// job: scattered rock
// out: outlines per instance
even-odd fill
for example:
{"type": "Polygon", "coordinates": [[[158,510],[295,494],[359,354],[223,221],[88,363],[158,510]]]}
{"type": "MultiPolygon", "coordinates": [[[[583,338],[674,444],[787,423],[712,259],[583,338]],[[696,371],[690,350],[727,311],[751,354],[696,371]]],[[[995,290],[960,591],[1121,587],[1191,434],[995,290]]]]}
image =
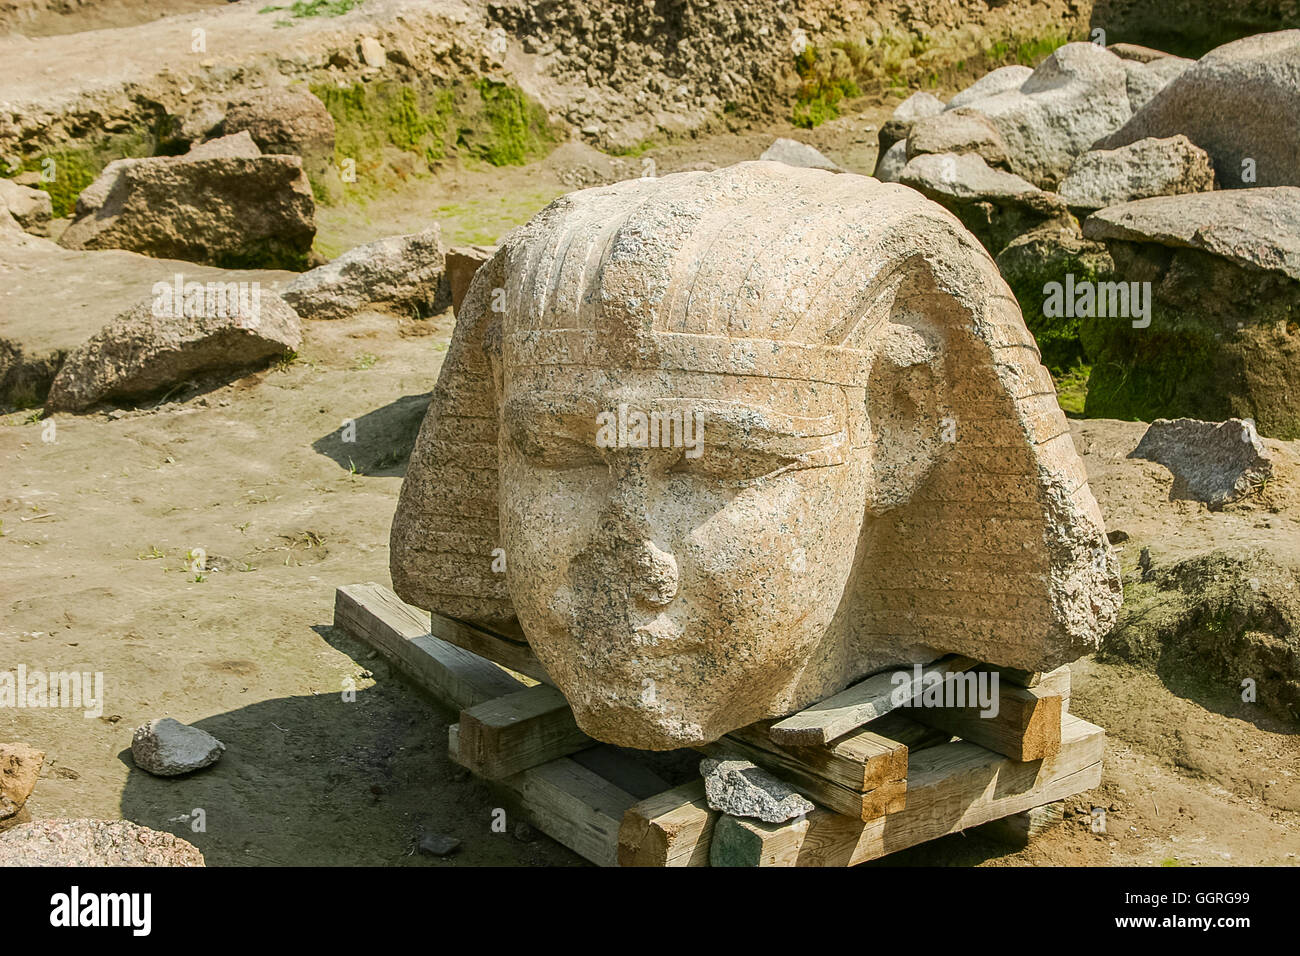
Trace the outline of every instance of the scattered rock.
{"type": "Polygon", "coordinates": [[[943,111],[944,105],[938,98],[925,91],[918,91],[910,96],[896,107],[889,120],[883,125],[878,133],[878,156],[882,156],[897,142],[906,140],[915,121],[922,118],[935,115],[943,111]]]}
{"type": "Polygon", "coordinates": [[[528,843],[534,842],[538,838],[538,834],[535,828],[525,821],[516,821],[512,830],[513,837],[521,842],[528,843]]]}
{"type": "Polygon", "coordinates": [[[1144,139],[1113,150],[1094,150],[1078,158],[1059,187],[1058,194],[1072,208],[1093,210],[1148,197],[1210,191],[1214,186],[1214,172],[1207,154],[1181,135],[1164,139],[1144,139]]]}
{"type": "Polygon", "coordinates": [[[951,98],[944,109],[951,110],[966,106],[980,99],[1006,92],[1018,90],[1035,71],[1030,67],[1022,65],[1009,65],[991,71],[951,98]]]}
{"type": "Polygon", "coordinates": [[[193,145],[181,159],[192,161],[223,158],[229,159],[246,158],[255,158],[262,155],[262,151],[248,131],[241,131],[193,145]]]}
{"type": "Polygon", "coordinates": [[[1147,198],[1106,208],[1090,215],[1083,225],[1084,237],[1105,242],[1128,298],[1145,300],[1143,316],[1130,309],[1095,317],[1081,326],[1081,338],[1093,366],[1085,408],[1086,416],[1133,419],[1184,418],[1217,421],[1235,417],[1253,419],[1261,436],[1300,438],[1300,337],[1294,333],[1295,316],[1300,313],[1300,187],[1272,187],[1147,198]]]}
{"type": "Polygon", "coordinates": [[[428,855],[440,857],[446,857],[454,854],[461,849],[461,841],[457,838],[445,834],[425,833],[420,837],[418,848],[421,853],[428,855]]]}
{"type": "Polygon", "coordinates": [[[1217,423],[1186,419],[1169,420],[1159,419],[1151,424],[1137,447],[1129,456],[1156,462],[1168,468],[1175,478],[1170,499],[1200,500],[1215,509],[1251,493],[1273,475],[1273,457],[1260,440],[1253,423],[1235,419],[1217,423]]]}
{"type": "Polygon", "coordinates": [[[1215,48],[1186,69],[1116,131],[1097,142],[1096,147],[1109,150],[1148,138],[1183,134],[1211,156],[1221,188],[1292,185],[1300,187],[1300,123],[1282,120],[1300,115],[1300,29],[1253,35],[1215,48]]]}
{"type": "Polygon", "coordinates": [[[880,155],[876,168],[873,174],[875,178],[883,182],[897,182],[900,175],[907,162],[907,141],[903,139],[894,143],[880,155]]]}
{"type": "Polygon", "coordinates": [[[719,760],[705,757],[700,763],[700,772],[704,778],[707,800],[712,809],[734,816],[755,818],[770,823],[780,823],[812,812],[815,808],[811,802],[778,779],[750,762],[737,759],[719,760]]]}
{"type": "Polygon", "coordinates": [[[137,728],[133,736],[131,748],[134,761],[137,767],[157,776],[175,776],[192,772],[214,764],[225,749],[224,744],[203,730],[179,722],[172,718],[157,718],[137,728]]]}
{"type": "Polygon", "coordinates": [[[122,820],[56,819],[25,823],[0,835],[0,867],[111,867],[115,866],[200,867],[205,865],[201,852],[193,845],[179,837],[122,820]]]}
{"type": "Polygon", "coordinates": [[[450,290],[453,312],[458,314],[469,284],[478,268],[494,254],[497,247],[492,246],[477,245],[450,248],[445,257],[445,270],[450,290]]]}
{"type": "Polygon", "coordinates": [[[923,154],[962,153],[974,153],[982,157],[990,166],[1005,168],[1008,166],[1006,147],[997,128],[987,116],[973,109],[960,108],[915,121],[907,141],[907,160],[923,154]]]}
{"type": "Polygon", "coordinates": [[[765,161],[779,162],[792,166],[827,170],[838,172],[842,169],[812,146],[786,138],[777,138],[759,158],[765,161]]]}
{"type": "Polygon", "coordinates": [[[386,65],[387,57],[383,46],[378,40],[372,37],[363,37],[360,41],[359,48],[362,61],[369,67],[380,69],[386,65]]]}
{"type": "Polygon", "coordinates": [[[22,743],[0,743],[0,828],[4,826],[22,810],[36,783],[45,753],[22,743]]]}
{"type": "Polygon", "coordinates": [[[68,356],[51,385],[46,404],[47,411],[81,411],[104,399],[139,399],[185,381],[200,373],[228,372],[259,366],[285,353],[296,351],[301,343],[300,319],[279,296],[252,285],[241,294],[217,294],[219,289],[232,287],[210,282],[200,304],[197,298],[170,310],[159,308],[157,299],[147,299],[120,316],[68,356]]]}
{"type": "Polygon", "coordinates": [[[25,231],[40,236],[47,235],[52,215],[52,202],[49,194],[45,191],[21,185],[4,178],[0,178],[0,211],[7,208],[9,216],[25,231]]]}
{"type": "Polygon", "coordinates": [[[967,107],[984,112],[998,128],[1005,142],[1011,171],[1045,189],[1053,188],[1067,173],[1075,158],[1090,149],[1097,140],[1120,128],[1132,115],[1127,89],[1127,74],[1122,60],[1105,49],[1089,42],[1074,42],[1059,47],[1017,88],[965,103],[967,107]]]}
{"type": "Polygon", "coordinates": [[[263,153],[296,155],[301,157],[309,174],[316,177],[332,165],[335,140],[335,123],[322,101],[304,89],[275,89],[255,92],[229,106],[222,127],[226,133],[247,132],[263,153]]]}
{"type": "Polygon", "coordinates": [[[1053,221],[1068,222],[1070,218],[1064,203],[1053,193],[1045,192],[1016,174],[991,168],[982,157],[974,153],[959,154],[925,154],[909,160],[897,180],[949,209],[984,245],[991,255],[995,255],[1016,237],[1053,221]]]}
{"type": "Polygon", "coordinates": [[[305,319],[340,319],[351,315],[363,308],[384,308],[401,314],[427,316],[445,309],[452,300],[445,276],[444,256],[438,225],[422,232],[388,237],[356,247],[331,262],[296,277],[282,292],[284,300],[305,319]]]}
{"type": "Polygon", "coordinates": [[[215,152],[237,152],[254,145],[244,132],[236,142],[229,137],[196,147],[195,155],[114,161],[78,200],[78,216],[58,240],[63,247],[74,249],[127,249],[160,258],[173,258],[225,267],[303,268],[315,234],[313,196],[300,159],[294,156],[210,155],[215,152]]]}

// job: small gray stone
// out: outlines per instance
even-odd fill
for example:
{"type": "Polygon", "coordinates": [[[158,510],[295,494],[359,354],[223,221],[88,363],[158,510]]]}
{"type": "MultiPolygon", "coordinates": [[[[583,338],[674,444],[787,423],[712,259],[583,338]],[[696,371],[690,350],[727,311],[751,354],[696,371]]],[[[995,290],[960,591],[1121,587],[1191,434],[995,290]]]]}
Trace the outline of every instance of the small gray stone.
{"type": "Polygon", "coordinates": [[[946,106],[946,110],[956,109],[986,97],[1018,89],[1034,72],[1031,67],[1022,65],[1009,65],[992,71],[952,97],[946,106]]]}
{"type": "Polygon", "coordinates": [[[778,779],[750,762],[738,759],[719,760],[705,757],[700,763],[700,772],[704,778],[708,804],[713,809],[733,816],[754,818],[771,823],[780,823],[806,814],[816,809],[811,802],[778,779]]]}
{"type": "Polygon", "coordinates": [[[933,95],[923,90],[912,94],[896,107],[890,119],[909,123],[925,117],[936,115],[944,110],[944,103],[933,95]]]}
{"type": "Polygon", "coordinates": [[[131,746],[134,761],[139,768],[157,776],[175,776],[192,772],[214,764],[225,749],[224,744],[203,730],[183,724],[172,718],[157,718],[136,729],[131,746]]]}
{"type": "Polygon", "coordinates": [[[1214,172],[1208,155],[1184,136],[1179,135],[1165,139],[1147,138],[1113,150],[1092,150],[1077,159],[1057,192],[1073,208],[1094,210],[1149,197],[1211,191],[1214,186],[1214,172]]]}
{"type": "Polygon", "coordinates": [[[790,166],[829,170],[838,172],[842,169],[812,146],[791,139],[779,138],[760,156],[760,160],[784,163],[790,166]]]}
{"type": "Polygon", "coordinates": [[[459,851],[462,842],[457,838],[446,834],[426,833],[421,836],[418,846],[420,852],[427,855],[442,857],[450,856],[459,851]]]}
{"type": "Polygon", "coordinates": [[[1191,419],[1158,419],[1151,424],[1138,445],[1129,457],[1153,461],[1165,466],[1175,476],[1170,498],[1202,501],[1214,509],[1243,497],[1273,474],[1273,456],[1260,440],[1252,423],[1234,418],[1223,422],[1208,422],[1191,419]]]}

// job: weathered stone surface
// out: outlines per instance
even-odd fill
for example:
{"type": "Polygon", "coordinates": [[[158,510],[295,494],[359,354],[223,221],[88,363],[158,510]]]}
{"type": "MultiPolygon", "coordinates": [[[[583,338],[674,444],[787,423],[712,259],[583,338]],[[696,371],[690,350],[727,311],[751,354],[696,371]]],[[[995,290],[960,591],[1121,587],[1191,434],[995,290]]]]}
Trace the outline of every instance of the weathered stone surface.
{"type": "Polygon", "coordinates": [[[896,142],[906,140],[915,121],[924,117],[936,115],[944,110],[944,104],[934,95],[924,91],[919,91],[911,95],[896,107],[890,118],[881,128],[878,134],[878,157],[883,157],[896,142]]]}
{"type": "Polygon", "coordinates": [[[813,803],[772,775],[748,761],[737,759],[720,760],[705,757],[700,763],[700,772],[704,779],[707,802],[712,809],[734,816],[754,818],[770,823],[780,823],[811,813],[815,808],[813,803]]]}
{"type": "Polygon", "coordinates": [[[786,138],[779,138],[760,155],[760,160],[784,163],[791,166],[839,171],[840,167],[812,146],[786,138]]]}
{"type": "Polygon", "coordinates": [[[1199,249],[1246,267],[1278,272],[1300,280],[1300,187],[1274,187],[1233,193],[1222,191],[1149,198],[1102,209],[1084,222],[1084,235],[1092,239],[1158,243],[1166,246],[1199,249]]]}
{"type": "Polygon", "coordinates": [[[1078,157],[1057,193],[1072,208],[1093,210],[1149,197],[1211,191],[1214,186],[1214,172],[1207,154],[1182,135],[1163,139],[1146,139],[1112,150],[1095,150],[1078,157]]]}
{"type": "Polygon", "coordinates": [[[1148,63],[1167,58],[1182,59],[1171,54],[1146,46],[1124,42],[1118,42],[1107,45],[1108,50],[1125,60],[1144,63],[1148,63]]]}
{"type": "Polygon", "coordinates": [[[359,46],[361,56],[364,63],[369,67],[379,69],[386,65],[387,59],[385,49],[377,39],[368,36],[361,38],[359,46]]]}
{"type": "Polygon", "coordinates": [[[1134,113],[1143,108],[1158,92],[1196,61],[1177,57],[1164,57],[1147,62],[1125,59],[1123,64],[1126,74],[1126,86],[1130,107],[1134,113]]]}
{"type": "Polygon", "coordinates": [[[90,867],[137,866],[196,867],[205,865],[201,852],[190,843],[169,833],[158,831],[124,820],[55,819],[30,822],[16,827],[0,835],[0,867],[90,867]]]}
{"type": "Polygon", "coordinates": [[[882,182],[896,182],[907,162],[907,141],[903,139],[895,142],[886,150],[881,153],[873,176],[882,182]]]}
{"type": "Polygon", "coordinates": [[[1044,191],[1017,175],[990,167],[981,156],[974,153],[960,154],[924,154],[910,160],[899,175],[899,183],[913,188],[952,211],[981,242],[991,255],[995,255],[1016,237],[1051,222],[1066,224],[1070,219],[1067,207],[1054,193],[1044,191]]]}
{"type": "Polygon", "coordinates": [[[0,743],[0,822],[13,817],[21,811],[36,784],[45,753],[20,742],[0,743]]]}
{"type": "Polygon", "coordinates": [[[229,105],[222,126],[225,133],[247,132],[263,153],[296,155],[302,157],[305,169],[314,176],[323,172],[332,164],[335,139],[335,125],[332,117],[322,102],[306,89],[274,89],[255,92],[229,105]]]}
{"type": "MultiPolygon", "coordinates": [[[[58,240],[62,246],[74,249],[126,249],[156,257],[173,258],[230,268],[249,266],[303,268],[315,234],[313,197],[300,158],[291,156],[234,156],[193,159],[188,156],[125,160],[109,164],[97,182],[83,192],[78,204],[78,216],[58,240]]],[[[230,149],[231,144],[197,146],[199,152],[230,149]]]]}
{"type": "Polygon", "coordinates": [[[133,759],[137,767],[157,776],[175,776],[189,773],[209,766],[217,762],[225,748],[221,741],[201,729],[183,724],[172,718],[156,718],[137,728],[133,736],[131,748],[133,759]]]}
{"type": "Polygon", "coordinates": [[[445,269],[451,296],[453,312],[458,315],[471,280],[478,268],[491,258],[497,247],[477,245],[450,248],[445,257],[445,269]]]}
{"type": "Polygon", "coordinates": [[[1300,337],[1295,334],[1295,316],[1300,308],[1300,187],[1276,187],[1149,198],[1103,209],[1084,221],[1084,236],[1105,242],[1115,263],[1115,277],[1150,297],[1149,312],[1137,326],[1125,315],[1094,319],[1080,328],[1084,346],[1093,364],[1085,410],[1089,416],[1137,419],[1190,418],[1216,422],[1233,417],[1253,419],[1261,435],[1279,438],[1300,438],[1300,337]]]}
{"type": "Polygon", "coordinates": [[[1018,90],[1034,72],[1031,67],[1017,64],[1005,66],[992,71],[952,97],[944,109],[951,110],[966,106],[978,100],[1001,93],[1018,90]]]}
{"type": "Polygon", "coordinates": [[[1130,457],[1146,459],[1164,465],[1175,476],[1170,498],[1197,500],[1216,508],[1236,500],[1251,492],[1273,474],[1273,456],[1260,440],[1253,423],[1237,419],[1220,422],[1207,422],[1190,419],[1159,419],[1153,422],[1130,457]]]}
{"type": "Polygon", "coordinates": [[[298,348],[301,342],[300,322],[295,312],[276,294],[252,286],[241,291],[234,283],[209,285],[204,296],[174,307],[155,298],[147,299],[114,320],[67,357],[51,385],[46,404],[47,411],[81,411],[102,400],[141,398],[182,382],[198,374],[228,372],[255,367],[298,348]]]}
{"type": "Polygon", "coordinates": [[[386,237],[350,250],[331,262],[302,274],[286,286],[282,293],[284,300],[304,319],[342,319],[364,308],[382,308],[404,315],[429,316],[451,304],[444,276],[444,257],[438,225],[434,225],[419,233],[386,237]]]}
{"type": "Polygon", "coordinates": [[[987,114],[1002,134],[1012,171],[1046,190],[1054,187],[1064,177],[1075,158],[1090,149],[1097,140],[1120,128],[1133,114],[1128,100],[1126,62],[1105,49],[1091,43],[1079,42],[1060,46],[1017,88],[963,104],[987,114]]]}
{"type": "Polygon", "coordinates": [[[194,144],[181,159],[187,161],[193,161],[211,159],[226,159],[255,158],[262,155],[261,150],[247,130],[231,133],[200,143],[194,144]]]}
{"type": "Polygon", "coordinates": [[[649,750],[708,742],[739,726],[804,707],[883,667],[957,652],[1029,670],[1048,670],[1094,646],[1120,599],[1117,566],[1050,382],[1014,302],[990,259],[951,215],[906,187],[759,161],[719,170],[631,180],[562,197],[512,234],[472,280],[406,475],[392,531],[389,562],[396,590],[407,601],[454,617],[522,633],[571,704],[581,729],[602,740],[649,750]],[[610,427],[633,411],[670,421],[674,409],[682,426],[650,448],[647,434],[610,427]]]}
{"type": "Polygon", "coordinates": [[[1006,168],[1008,164],[1006,148],[999,131],[989,118],[976,110],[960,108],[915,121],[907,141],[907,160],[923,154],[974,153],[982,157],[989,166],[1006,168]]]}
{"type": "Polygon", "coordinates": [[[1097,148],[1111,149],[1146,138],[1185,135],[1211,156],[1221,188],[1261,186],[1300,186],[1300,123],[1288,120],[1300,114],[1300,29],[1250,36],[1215,48],[1175,78],[1119,129],[1096,143],[1097,148]],[[1244,177],[1249,168],[1254,179],[1244,177]]]}
{"type": "Polygon", "coordinates": [[[45,191],[17,184],[0,176],[0,210],[7,209],[10,217],[24,230],[36,235],[46,235],[52,215],[52,204],[49,194],[45,191]]]}

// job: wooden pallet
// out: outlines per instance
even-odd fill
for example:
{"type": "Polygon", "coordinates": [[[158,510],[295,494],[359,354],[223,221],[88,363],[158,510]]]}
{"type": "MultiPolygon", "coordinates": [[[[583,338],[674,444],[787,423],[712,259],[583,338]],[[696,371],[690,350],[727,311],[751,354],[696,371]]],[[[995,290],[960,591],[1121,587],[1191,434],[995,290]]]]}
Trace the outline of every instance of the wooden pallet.
{"type": "MultiPolygon", "coordinates": [[[[1043,675],[999,669],[1000,704],[996,718],[983,718],[972,708],[897,708],[890,675],[877,675],[789,718],[750,725],[700,749],[705,754],[741,756],[765,768],[817,803],[816,811],[778,826],[721,814],[708,807],[701,778],[673,786],[635,755],[588,738],[526,643],[410,607],[381,585],[341,586],[336,593],[334,624],[371,645],[461,716],[449,733],[449,752],[455,761],[513,794],[534,825],[594,864],[633,866],[850,866],[959,831],[1003,821],[989,830],[1012,843],[1023,843],[1059,819],[1060,800],[1100,784],[1105,732],[1069,713],[1069,667],[1043,675]]],[[[955,655],[931,665],[926,671],[959,673],[987,668],[955,655]]]]}

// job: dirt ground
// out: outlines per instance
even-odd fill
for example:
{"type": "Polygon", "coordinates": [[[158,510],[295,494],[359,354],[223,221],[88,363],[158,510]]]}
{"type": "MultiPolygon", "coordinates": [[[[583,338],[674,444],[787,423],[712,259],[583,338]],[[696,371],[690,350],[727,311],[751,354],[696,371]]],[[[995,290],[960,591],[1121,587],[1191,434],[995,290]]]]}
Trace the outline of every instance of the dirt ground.
{"type": "MultiPolygon", "coordinates": [[[[68,710],[0,710],[0,740],[22,740],[47,751],[46,765],[28,807],[34,817],[122,817],[195,842],[211,864],[398,864],[429,866],[581,864],[582,860],[545,837],[493,832],[491,820],[502,799],[446,759],[446,729],[454,715],[425,698],[370,651],[331,626],[334,588],[345,583],[389,582],[387,540],[406,457],[445,352],[453,320],[449,313],[424,321],[365,312],[347,321],[309,323],[297,360],[229,382],[200,383],[153,406],[47,419],[23,411],[0,418],[0,640],[12,668],[103,672],[106,702],[99,717],[68,710]],[[197,725],[224,741],[228,749],[215,768],[168,781],[135,770],[128,755],[132,727],[163,714],[197,725]],[[424,831],[456,835],[464,848],[446,861],[414,852],[424,831]],[[187,571],[187,554],[205,551],[209,572],[187,571]],[[342,426],[356,422],[356,442],[343,442],[342,426]],[[195,809],[204,810],[206,830],[193,830],[195,809]]],[[[1018,853],[974,833],[947,838],[891,857],[887,864],[1034,865],[1295,865],[1300,848],[1300,742],[1295,729],[1242,704],[1224,689],[1175,685],[1149,672],[1086,660],[1076,666],[1071,710],[1109,730],[1102,787],[1069,801],[1067,823],[1018,853]],[[1107,833],[1090,830],[1092,807],[1107,808],[1107,833]]],[[[697,140],[617,159],[572,142],[532,168],[451,168],[370,204],[321,209],[319,246],[333,254],[370,239],[441,223],[448,243],[490,242],[563,191],[639,172],[650,159],[659,173],[756,157],[776,134],[805,138],[850,169],[869,173],[887,103],[807,133],[783,128],[697,140]]],[[[1143,425],[1087,421],[1074,431],[1110,526],[1127,531],[1126,568],[1146,541],[1244,540],[1259,535],[1300,542],[1299,510],[1220,512],[1168,499],[1169,476],[1158,466],[1127,460],[1143,425]]],[[[96,286],[71,286],[33,264],[25,274],[23,308],[34,307],[47,281],[62,310],[93,300],[96,286]]]]}

